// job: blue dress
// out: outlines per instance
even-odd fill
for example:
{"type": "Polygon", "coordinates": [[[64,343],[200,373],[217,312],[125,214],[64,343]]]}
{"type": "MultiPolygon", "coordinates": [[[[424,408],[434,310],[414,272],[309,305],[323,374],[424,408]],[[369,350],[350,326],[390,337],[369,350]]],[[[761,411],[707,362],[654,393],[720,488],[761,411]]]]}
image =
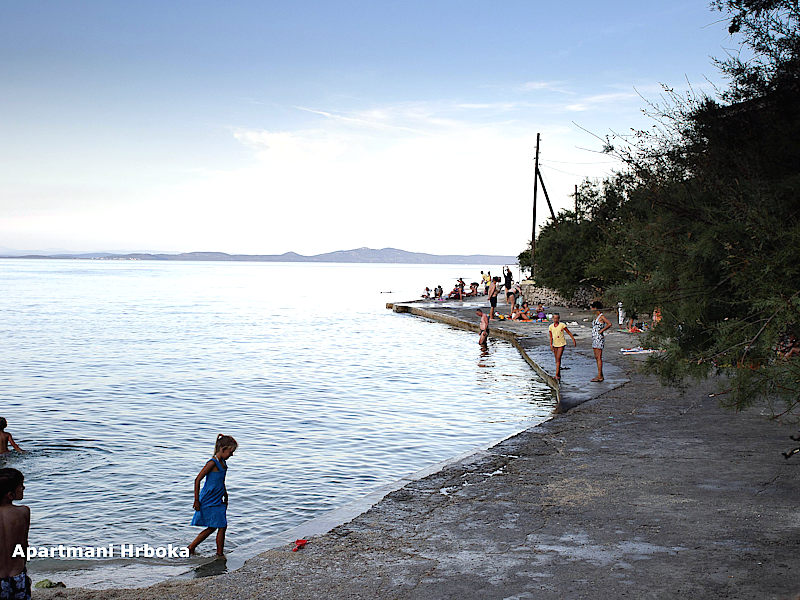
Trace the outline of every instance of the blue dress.
{"type": "Polygon", "coordinates": [[[226,515],[227,505],[222,500],[225,490],[225,477],[227,471],[216,457],[211,457],[219,470],[210,472],[206,475],[204,486],[199,494],[200,510],[195,512],[190,525],[217,528],[227,527],[226,515]]]}

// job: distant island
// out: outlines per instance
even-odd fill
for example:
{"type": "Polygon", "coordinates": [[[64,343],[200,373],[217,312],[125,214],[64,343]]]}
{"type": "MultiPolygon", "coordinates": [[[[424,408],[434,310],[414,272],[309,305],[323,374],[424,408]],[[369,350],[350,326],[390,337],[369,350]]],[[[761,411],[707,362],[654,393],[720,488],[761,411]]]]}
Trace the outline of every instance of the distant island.
{"type": "Polygon", "coordinates": [[[123,254],[101,253],[59,254],[48,255],[42,254],[12,255],[2,256],[2,258],[112,260],[200,261],[290,262],[370,263],[423,264],[482,264],[493,265],[517,263],[517,258],[512,256],[490,255],[438,255],[405,251],[393,248],[374,249],[364,247],[356,249],[337,251],[307,256],[292,252],[276,255],[229,254],[222,252],[194,252],[170,254],[166,253],[137,253],[123,254]]]}

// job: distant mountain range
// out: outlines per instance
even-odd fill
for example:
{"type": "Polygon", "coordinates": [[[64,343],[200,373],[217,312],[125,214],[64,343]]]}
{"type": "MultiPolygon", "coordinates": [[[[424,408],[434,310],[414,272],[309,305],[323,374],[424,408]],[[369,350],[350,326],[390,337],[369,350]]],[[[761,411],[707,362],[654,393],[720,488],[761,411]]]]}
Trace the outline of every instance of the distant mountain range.
{"type": "Polygon", "coordinates": [[[509,264],[516,264],[517,257],[496,255],[439,255],[411,252],[393,248],[373,249],[364,247],[359,249],[344,250],[308,256],[290,252],[278,255],[261,255],[231,254],[220,252],[193,252],[173,254],[163,253],[136,253],[122,254],[100,253],[60,254],[49,255],[39,254],[17,255],[7,255],[2,258],[51,259],[133,260],[188,261],[239,261],[262,262],[323,262],[346,263],[387,263],[410,264],[486,264],[490,265],[509,264]]]}

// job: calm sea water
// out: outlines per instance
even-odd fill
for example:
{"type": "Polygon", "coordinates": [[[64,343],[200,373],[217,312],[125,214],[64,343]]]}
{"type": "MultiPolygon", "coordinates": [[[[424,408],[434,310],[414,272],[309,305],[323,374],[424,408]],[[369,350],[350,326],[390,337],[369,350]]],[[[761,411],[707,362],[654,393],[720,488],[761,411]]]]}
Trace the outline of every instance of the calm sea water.
{"type": "MultiPolygon", "coordinates": [[[[554,405],[549,392],[509,344],[493,340],[485,353],[476,342],[476,335],[386,310],[385,302],[415,298],[426,285],[450,287],[458,275],[475,281],[482,266],[443,266],[175,262],[0,260],[0,330],[5,364],[0,373],[1,409],[9,430],[28,453],[0,459],[0,463],[21,469],[26,477],[25,501],[32,511],[31,545],[187,544],[200,529],[191,527],[194,477],[212,453],[216,433],[232,434],[240,443],[226,478],[230,496],[226,552],[235,563],[265,549],[259,541],[358,499],[374,489],[427,466],[494,441],[547,418],[554,405]]],[[[190,570],[200,559],[97,561],[36,559],[29,566],[36,580],[47,575],[73,585],[106,586],[139,585],[190,570]]],[[[199,548],[207,556],[214,553],[212,537],[199,548]]]]}

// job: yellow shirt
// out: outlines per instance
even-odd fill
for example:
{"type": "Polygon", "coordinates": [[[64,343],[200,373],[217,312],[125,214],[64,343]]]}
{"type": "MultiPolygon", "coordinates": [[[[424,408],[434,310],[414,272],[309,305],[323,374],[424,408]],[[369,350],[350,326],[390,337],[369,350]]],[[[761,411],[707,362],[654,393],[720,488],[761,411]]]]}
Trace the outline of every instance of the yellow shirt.
{"type": "Polygon", "coordinates": [[[561,347],[566,345],[566,342],[564,332],[566,328],[566,324],[562,322],[559,322],[558,325],[552,323],[549,327],[549,331],[552,335],[552,347],[561,347]]]}

